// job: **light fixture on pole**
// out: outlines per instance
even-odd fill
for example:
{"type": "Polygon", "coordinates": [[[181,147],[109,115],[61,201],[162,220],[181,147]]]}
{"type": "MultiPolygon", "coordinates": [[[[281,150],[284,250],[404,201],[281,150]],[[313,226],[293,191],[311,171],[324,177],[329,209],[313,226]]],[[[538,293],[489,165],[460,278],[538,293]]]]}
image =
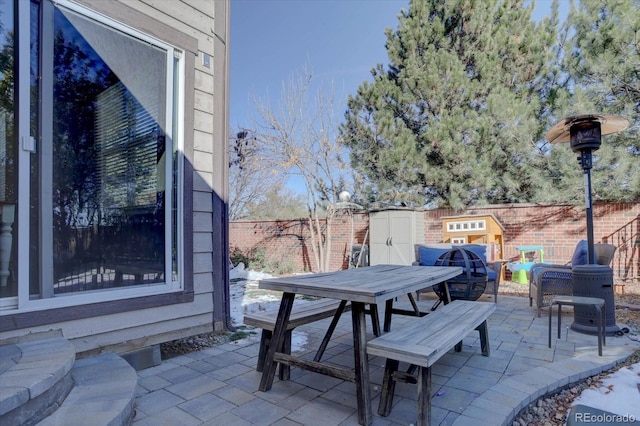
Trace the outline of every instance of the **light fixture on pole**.
{"type": "Polygon", "coordinates": [[[551,143],[569,142],[573,152],[580,153],[578,160],[584,172],[585,200],[587,226],[588,264],[596,264],[595,256],[593,226],[591,179],[590,171],[592,167],[592,151],[598,150],[601,144],[601,136],[619,132],[629,127],[629,121],[618,116],[599,114],[588,114],[567,117],[552,127],[547,133],[546,138],[551,143]]]}
{"type": "MultiPolygon", "coordinates": [[[[580,154],[578,160],[584,172],[586,218],[587,224],[588,264],[584,265],[573,265],[572,270],[572,284],[574,296],[592,297],[602,298],[605,302],[605,333],[610,335],[622,333],[616,324],[615,317],[615,306],[613,290],[613,271],[608,265],[598,265],[595,256],[590,169],[592,165],[592,151],[599,149],[601,142],[601,136],[618,132],[626,129],[630,123],[624,118],[610,115],[590,114],[573,116],[565,118],[550,129],[546,137],[551,143],[570,142],[572,151],[580,154]]],[[[572,330],[582,333],[597,334],[597,329],[593,309],[588,306],[574,306],[574,321],[571,326],[572,330]]]]}

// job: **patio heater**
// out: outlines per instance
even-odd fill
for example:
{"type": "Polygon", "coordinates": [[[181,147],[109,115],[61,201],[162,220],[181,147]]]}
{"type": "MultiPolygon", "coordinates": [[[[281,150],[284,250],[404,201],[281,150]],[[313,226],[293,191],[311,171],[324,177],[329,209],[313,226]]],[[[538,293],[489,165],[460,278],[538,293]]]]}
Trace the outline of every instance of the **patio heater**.
{"type": "MultiPolygon", "coordinates": [[[[585,201],[585,210],[587,230],[588,265],[575,265],[572,270],[573,284],[573,292],[574,296],[597,297],[605,300],[606,317],[605,332],[609,334],[615,334],[620,331],[615,322],[615,310],[613,288],[613,274],[610,267],[597,264],[595,257],[591,184],[592,152],[598,150],[601,144],[601,136],[619,132],[630,126],[628,120],[618,116],[598,114],[587,114],[566,117],[550,129],[546,136],[547,140],[552,143],[570,142],[572,151],[581,155],[577,158],[584,173],[585,201]]],[[[575,306],[574,311],[574,322],[571,327],[575,331],[590,334],[597,334],[595,313],[589,307],[575,306]]]]}

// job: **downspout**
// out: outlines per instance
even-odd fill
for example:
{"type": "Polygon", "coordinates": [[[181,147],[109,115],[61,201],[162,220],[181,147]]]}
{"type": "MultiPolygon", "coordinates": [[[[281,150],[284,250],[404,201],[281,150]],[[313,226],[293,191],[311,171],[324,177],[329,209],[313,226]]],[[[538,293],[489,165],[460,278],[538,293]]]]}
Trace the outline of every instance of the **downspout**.
{"type": "Polygon", "coordinates": [[[212,254],[213,304],[213,329],[217,332],[222,332],[233,329],[230,312],[228,206],[229,199],[228,180],[228,157],[229,73],[230,0],[214,1],[213,51],[214,77],[214,127],[213,144],[214,148],[213,163],[214,174],[218,179],[214,179],[214,187],[212,193],[213,200],[212,218],[213,224],[212,228],[213,250],[212,254]]]}

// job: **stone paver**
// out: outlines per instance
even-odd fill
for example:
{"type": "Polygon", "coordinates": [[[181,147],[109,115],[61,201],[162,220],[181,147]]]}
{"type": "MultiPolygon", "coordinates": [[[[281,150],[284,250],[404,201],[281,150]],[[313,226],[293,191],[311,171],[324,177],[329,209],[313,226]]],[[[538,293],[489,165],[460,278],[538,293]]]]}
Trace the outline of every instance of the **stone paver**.
{"type": "MultiPolygon", "coordinates": [[[[491,357],[482,357],[476,333],[464,337],[462,353],[449,352],[433,366],[432,425],[509,425],[521,410],[541,396],[611,368],[628,358],[640,345],[627,337],[608,337],[602,358],[597,356],[597,338],[564,329],[560,340],[553,329],[552,348],[547,347],[548,316],[537,318],[535,307],[529,307],[527,297],[500,296],[496,311],[489,320],[491,357]]],[[[292,426],[297,425],[358,425],[354,384],[292,367],[290,381],[282,382],[276,378],[270,392],[257,391],[261,375],[255,371],[259,341],[259,329],[254,336],[164,361],[161,365],[138,372],[139,382],[136,400],[138,414],[134,419],[134,426],[171,424],[292,426]]],[[[387,418],[377,414],[384,363],[382,358],[370,358],[370,368],[372,403],[374,416],[373,425],[404,425],[416,422],[416,386],[398,382],[392,412],[387,418]]],[[[350,314],[341,319],[322,361],[347,366],[352,364],[351,329],[350,314]]],[[[294,354],[311,357],[329,323],[328,319],[296,329],[294,336],[294,354]]],[[[424,311],[430,309],[434,301],[425,298],[418,302],[424,311]]],[[[413,318],[395,316],[393,326],[398,327],[413,318]]],[[[570,325],[572,321],[572,309],[565,309],[563,324],[570,325]]]]}

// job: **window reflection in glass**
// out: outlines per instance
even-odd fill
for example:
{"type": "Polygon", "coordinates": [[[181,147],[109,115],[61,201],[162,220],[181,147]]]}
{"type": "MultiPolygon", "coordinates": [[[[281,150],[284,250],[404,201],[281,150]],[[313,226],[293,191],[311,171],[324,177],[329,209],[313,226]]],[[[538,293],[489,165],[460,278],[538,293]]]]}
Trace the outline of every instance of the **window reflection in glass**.
{"type": "Polygon", "coordinates": [[[16,262],[17,238],[15,238],[15,218],[17,189],[16,182],[17,161],[16,152],[15,123],[16,107],[14,99],[15,84],[14,77],[16,62],[15,54],[17,50],[14,17],[14,0],[0,0],[0,65],[0,298],[17,296],[16,262]]]}
{"type": "MultiPolygon", "coordinates": [[[[42,7],[40,2],[32,0],[30,4],[30,49],[29,66],[30,70],[29,81],[30,104],[29,131],[30,135],[37,139],[40,134],[41,92],[40,86],[42,73],[40,55],[41,46],[40,42],[42,30],[39,24],[42,7]]],[[[37,260],[41,253],[42,243],[40,232],[41,215],[40,202],[40,181],[39,154],[36,149],[36,153],[30,153],[29,172],[30,179],[29,206],[29,257],[37,260]]],[[[29,262],[29,294],[33,297],[42,294],[41,277],[41,264],[37,262],[29,262]]]]}
{"type": "Polygon", "coordinates": [[[164,282],[165,260],[165,128],[167,52],[69,11],[55,8],[53,123],[53,242],[54,294],[151,283],[164,282]]]}

